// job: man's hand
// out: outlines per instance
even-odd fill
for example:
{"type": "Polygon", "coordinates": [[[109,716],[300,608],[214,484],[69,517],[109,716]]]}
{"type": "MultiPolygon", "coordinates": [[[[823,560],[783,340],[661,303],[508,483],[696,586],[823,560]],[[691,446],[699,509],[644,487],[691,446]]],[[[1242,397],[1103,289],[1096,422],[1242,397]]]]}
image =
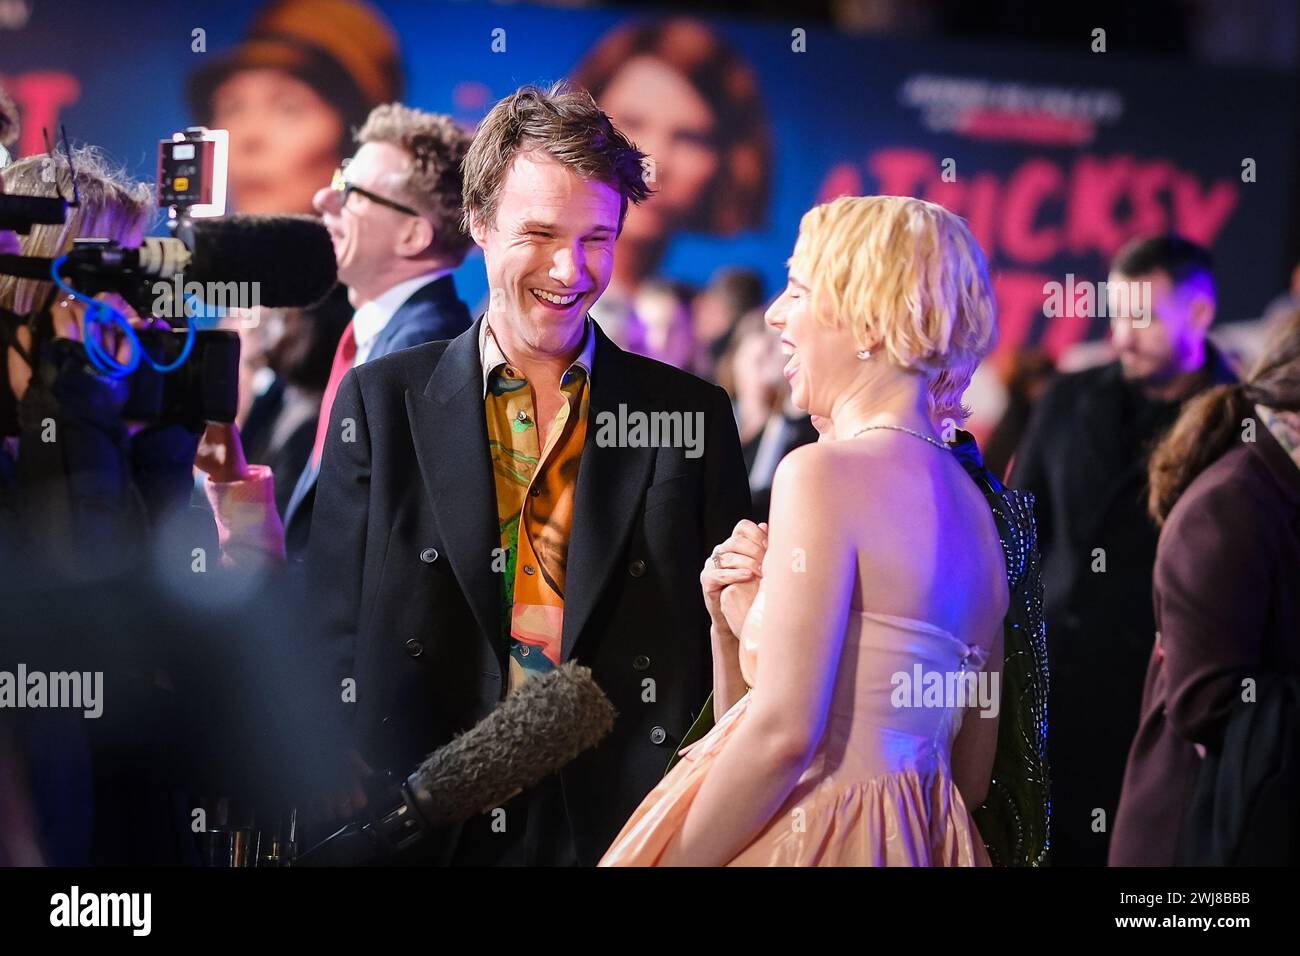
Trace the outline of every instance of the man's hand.
{"type": "Polygon", "coordinates": [[[213,423],[209,422],[199,444],[194,463],[195,467],[206,473],[212,482],[229,482],[247,480],[249,471],[237,425],[230,423],[213,423]]]}

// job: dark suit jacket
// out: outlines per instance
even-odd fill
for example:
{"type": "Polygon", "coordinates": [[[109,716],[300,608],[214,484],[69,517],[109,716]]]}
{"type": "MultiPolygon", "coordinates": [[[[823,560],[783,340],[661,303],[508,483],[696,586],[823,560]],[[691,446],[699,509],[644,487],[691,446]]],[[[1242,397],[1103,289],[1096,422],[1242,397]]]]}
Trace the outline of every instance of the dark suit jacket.
{"type": "Polygon", "coordinates": [[[1241,700],[1242,679],[1268,673],[1300,677],[1300,470],[1260,422],[1255,442],[1238,444],[1196,478],[1176,504],[1160,536],[1155,575],[1154,609],[1165,656],[1162,662],[1153,649],[1142,702],[1142,720],[1130,752],[1109,855],[1111,865],[1177,865],[1182,826],[1201,763],[1193,744],[1218,747],[1234,704],[1241,700]]]}
{"type": "MultiPolygon", "coordinates": [[[[470,325],[471,317],[467,307],[458,297],[453,278],[445,276],[418,289],[399,307],[376,339],[368,356],[368,362],[396,351],[431,342],[455,338],[470,325]]],[[[318,470],[309,457],[294,489],[284,516],[287,551],[292,555],[304,554],[310,533],[318,470]]]]}
{"type": "MultiPolygon", "coordinates": [[[[1124,379],[1118,361],[1056,378],[1036,406],[1014,464],[1009,484],[1034,495],[1043,572],[1044,600],[1051,679],[1049,746],[1053,771],[1052,857],[1057,865],[1105,865],[1106,845],[1119,795],[1126,754],[1137,726],[1144,677],[1155,631],[1150,586],[1159,531],[1146,512],[1146,468],[1150,447],[1176,419],[1182,403],[1152,401],[1124,379]],[[1107,831],[1095,833],[1092,828],[1095,808],[1105,810],[1107,831]],[[1093,567],[1104,559],[1104,572],[1093,567]]],[[[1235,379],[1217,351],[1209,345],[1201,386],[1235,379]]]]}
{"type": "MultiPolygon", "coordinates": [[[[503,634],[501,580],[493,569],[493,550],[500,546],[494,482],[488,446],[477,324],[453,341],[429,344],[367,363],[347,373],[334,404],[331,432],[340,435],[343,418],[353,419],[356,441],[328,443],[323,459],[314,520],[328,532],[311,536],[307,571],[337,679],[356,676],[357,703],[340,705],[350,716],[348,738],[371,766],[407,773],[425,755],[488,714],[502,698],[509,651],[503,634]]],[[[545,827],[569,826],[579,863],[594,864],[656,781],[711,690],[711,659],[708,618],[699,591],[699,574],[713,547],[729,535],[750,504],[735,421],[724,391],[671,367],[618,349],[597,327],[586,444],[580,466],[568,559],[562,655],[587,665],[620,714],[611,735],[559,774],[567,820],[551,817],[545,827]],[[691,459],[683,448],[602,447],[598,441],[600,415],[620,409],[700,413],[704,424],[703,455],[691,459]]]]}

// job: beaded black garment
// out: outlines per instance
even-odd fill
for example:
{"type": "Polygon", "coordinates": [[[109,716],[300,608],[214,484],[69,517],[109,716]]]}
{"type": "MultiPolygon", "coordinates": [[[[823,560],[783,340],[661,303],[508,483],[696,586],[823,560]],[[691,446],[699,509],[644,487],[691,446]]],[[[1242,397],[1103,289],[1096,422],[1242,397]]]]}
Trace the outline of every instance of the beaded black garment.
{"type": "Polygon", "coordinates": [[[1042,584],[1032,494],[1007,488],[984,467],[974,438],[964,432],[952,451],[983,492],[992,510],[1006,561],[1010,599],[1004,623],[1004,655],[999,729],[992,778],[986,801],[972,813],[994,866],[1040,866],[1046,863],[1049,849],[1050,777],[1047,754],[1047,714],[1048,672],[1042,584]]]}
{"type": "MultiPolygon", "coordinates": [[[[1050,778],[1047,751],[1048,664],[1041,574],[1032,494],[1008,489],[984,466],[974,437],[959,431],[958,440],[948,446],[985,495],[994,516],[1007,566],[1010,600],[1004,622],[1004,647],[999,726],[991,783],[985,802],[972,813],[994,866],[1044,866],[1049,850],[1050,778]]],[[[703,737],[713,726],[712,694],[682,741],[681,749],[703,737]]],[[[670,771],[680,758],[680,748],[667,766],[670,771]]]]}

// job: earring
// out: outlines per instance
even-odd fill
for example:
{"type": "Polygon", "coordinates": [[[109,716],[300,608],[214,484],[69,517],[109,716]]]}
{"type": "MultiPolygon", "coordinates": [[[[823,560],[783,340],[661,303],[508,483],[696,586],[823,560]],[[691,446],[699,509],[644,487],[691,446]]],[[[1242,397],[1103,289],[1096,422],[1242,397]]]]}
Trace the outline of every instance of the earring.
{"type": "Polygon", "coordinates": [[[856,356],[859,360],[864,361],[868,360],[870,356],[870,351],[866,349],[861,350],[857,351],[856,356]]]}

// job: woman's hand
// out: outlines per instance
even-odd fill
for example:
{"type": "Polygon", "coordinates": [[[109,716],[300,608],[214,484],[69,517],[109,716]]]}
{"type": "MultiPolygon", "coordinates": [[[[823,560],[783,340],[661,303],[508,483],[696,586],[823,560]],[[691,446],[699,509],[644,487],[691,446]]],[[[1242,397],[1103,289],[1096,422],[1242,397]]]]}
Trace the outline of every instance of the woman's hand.
{"type": "Polygon", "coordinates": [[[762,575],[762,563],[767,547],[767,523],[757,524],[746,519],[736,525],[732,535],[714,549],[701,574],[701,583],[706,605],[714,626],[735,638],[752,602],[762,575]]]}
{"type": "Polygon", "coordinates": [[[250,474],[237,426],[232,423],[213,423],[209,422],[198,447],[194,463],[195,467],[206,473],[212,482],[228,482],[246,480],[250,474]]]}

